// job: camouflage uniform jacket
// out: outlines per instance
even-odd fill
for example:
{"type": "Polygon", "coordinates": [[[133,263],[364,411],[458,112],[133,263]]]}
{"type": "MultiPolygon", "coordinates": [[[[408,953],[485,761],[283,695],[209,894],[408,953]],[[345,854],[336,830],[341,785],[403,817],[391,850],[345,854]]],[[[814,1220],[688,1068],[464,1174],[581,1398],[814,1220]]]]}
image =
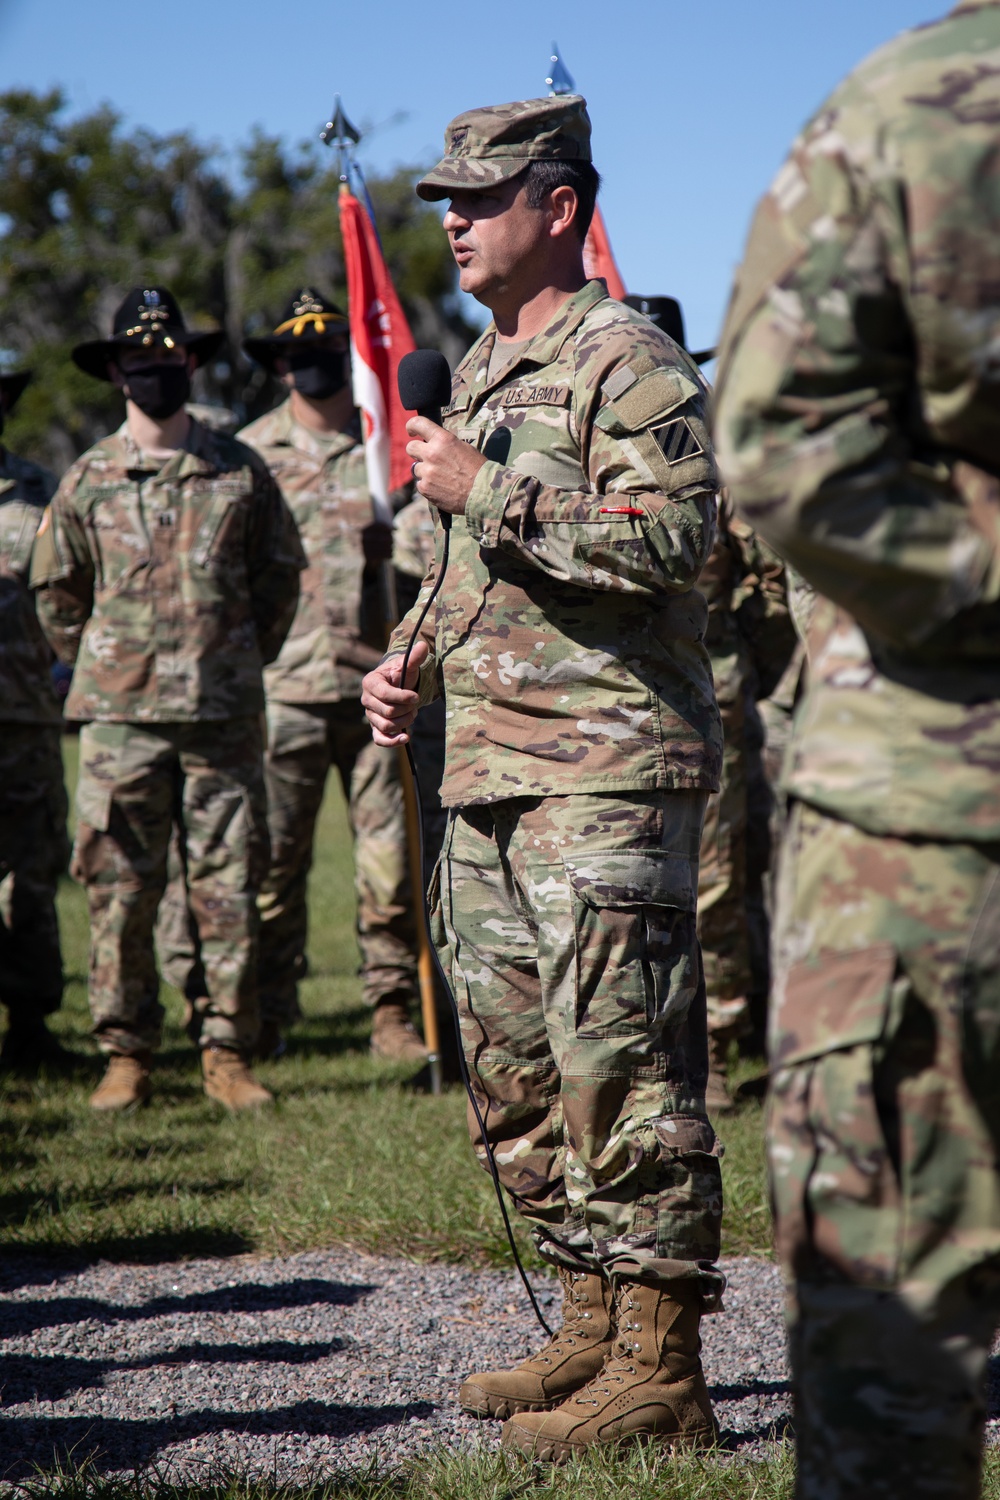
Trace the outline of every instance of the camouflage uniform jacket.
{"type": "Polygon", "coordinates": [[[277,659],[264,675],[268,700],[290,703],[320,703],[360,697],[362,672],[349,662],[351,646],[361,640],[381,648],[386,638],[368,640],[375,622],[374,582],[366,586],[362,532],[375,518],[367,484],[365,455],[359,432],[322,436],[295,422],[288,401],[242,430],[238,437],[259,452],[280,488],[298,526],[307,558],[296,617],[277,659]]]}
{"type": "Polygon", "coordinates": [[[935,24],[901,35],[851,74],[806,128],[758,210],[724,329],[715,434],[723,470],[741,512],[835,608],[817,607],[810,625],[808,686],[797,719],[786,784],[794,795],[870,831],[972,840],[1000,839],[1000,366],[994,356],[1000,325],[995,167],[1000,106],[1000,3],[965,3],[935,24]]]}
{"type": "Polygon", "coordinates": [[[258,714],[263,708],[262,666],[276,656],[294,615],[302,553],[292,518],[260,458],[240,442],[192,422],[186,446],[163,462],[145,457],[124,427],[86,452],[68,469],[38,531],[31,574],[41,622],[60,659],[76,666],[65,712],[80,721],[185,722],[258,714]]]}
{"type": "MultiPolygon", "coordinates": [[[[487,456],[471,490],[465,515],[454,520],[447,580],[425,632],[431,654],[420,678],[423,698],[434,697],[438,666],[443,674],[448,715],[444,803],[458,805],[519,796],[716,787],[721,753],[720,728],[703,638],[707,611],[694,583],[713,543],[716,476],[704,419],[705,387],[697,369],[671,340],[641,315],[608,298],[603,283],[591,281],[563,305],[549,326],[521,350],[515,363],[487,378],[496,329],[491,325],[456,371],[445,425],[487,456]]],[[[393,635],[390,650],[403,649],[438,564],[434,563],[415,608],[393,635]]]]}
{"type": "Polygon", "coordinates": [[[0,446],[0,722],[59,725],[61,717],[51,678],[51,652],[38,622],[28,580],[33,541],[46,506],[57,486],[54,477],[41,467],[19,458],[0,446]]]}

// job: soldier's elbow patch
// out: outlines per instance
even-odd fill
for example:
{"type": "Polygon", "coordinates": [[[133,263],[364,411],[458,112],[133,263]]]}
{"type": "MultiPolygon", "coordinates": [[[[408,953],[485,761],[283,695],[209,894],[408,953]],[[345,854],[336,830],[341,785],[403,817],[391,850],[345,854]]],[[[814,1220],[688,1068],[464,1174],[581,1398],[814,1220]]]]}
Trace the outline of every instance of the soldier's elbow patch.
{"type": "Polygon", "coordinates": [[[789,968],[783,996],[775,1016],[776,1041],[771,1053],[774,1067],[790,1066],[834,1051],[877,1042],[884,1034],[897,962],[896,949],[885,941],[863,949],[836,953],[825,953],[789,968]]]}

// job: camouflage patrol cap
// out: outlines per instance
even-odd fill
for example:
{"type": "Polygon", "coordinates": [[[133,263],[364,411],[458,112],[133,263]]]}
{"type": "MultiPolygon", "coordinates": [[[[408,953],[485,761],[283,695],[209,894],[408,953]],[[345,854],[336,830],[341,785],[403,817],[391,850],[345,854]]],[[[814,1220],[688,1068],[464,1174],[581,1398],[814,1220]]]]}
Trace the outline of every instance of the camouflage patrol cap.
{"type": "Polygon", "coordinates": [[[416,184],[417,195],[430,202],[448,197],[454,189],[481,190],[519,175],[533,161],[569,160],[591,162],[591,124],[583,96],[566,94],[473,109],[457,116],[445,130],[445,157],[416,184]]]}

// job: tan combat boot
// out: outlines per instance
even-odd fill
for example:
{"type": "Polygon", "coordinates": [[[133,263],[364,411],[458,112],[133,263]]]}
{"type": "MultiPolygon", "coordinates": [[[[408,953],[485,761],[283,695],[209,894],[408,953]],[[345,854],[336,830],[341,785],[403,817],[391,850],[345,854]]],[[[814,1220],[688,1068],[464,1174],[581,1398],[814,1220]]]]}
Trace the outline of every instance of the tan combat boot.
{"type": "Polygon", "coordinates": [[[240,1053],[234,1049],[217,1046],[210,1046],[202,1050],[203,1084],[205,1093],[233,1112],[256,1109],[273,1103],[273,1095],[256,1080],[240,1053]]]}
{"type": "Polygon", "coordinates": [[[375,1005],[370,1048],[373,1055],[385,1061],[425,1063],[429,1055],[427,1049],[410,1019],[408,1008],[404,1003],[388,1001],[375,1005]]]}
{"type": "Polygon", "coordinates": [[[512,1369],[473,1374],[460,1388],[459,1400],[463,1410],[478,1416],[505,1419],[519,1412],[538,1412],[550,1410],[596,1375],[602,1367],[612,1343],[612,1297],[609,1283],[602,1276],[559,1269],[563,1290],[563,1326],[541,1350],[512,1369]]]}
{"type": "Polygon", "coordinates": [[[711,1446],[717,1439],[717,1429],[700,1363],[699,1324],[701,1305],[697,1287],[692,1283],[674,1282],[669,1290],[626,1280],[615,1285],[617,1331],[613,1348],[599,1374],[549,1414],[524,1413],[513,1417],[503,1428],[503,1446],[543,1461],[560,1463],[594,1445],[657,1441],[673,1446],[711,1446]]]}
{"type": "Polygon", "coordinates": [[[89,1101],[91,1108],[100,1112],[126,1111],[147,1102],[151,1093],[150,1076],[153,1055],[147,1050],[131,1055],[114,1054],[110,1056],[104,1077],[89,1101]]]}

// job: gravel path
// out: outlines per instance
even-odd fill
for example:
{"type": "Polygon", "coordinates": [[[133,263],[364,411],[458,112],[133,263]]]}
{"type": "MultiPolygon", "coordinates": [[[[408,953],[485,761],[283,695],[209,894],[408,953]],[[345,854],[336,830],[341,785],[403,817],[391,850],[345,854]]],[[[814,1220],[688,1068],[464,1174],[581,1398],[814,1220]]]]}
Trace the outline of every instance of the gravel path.
{"type": "MultiPolygon", "coordinates": [[[[226,1467],[292,1482],[379,1457],[395,1462],[432,1444],[496,1444],[500,1424],[479,1424],[459,1412],[455,1398],[459,1382],[470,1369],[516,1361],[540,1340],[521,1287],[513,1275],[405,1263],[334,1250],[274,1259],[206,1260],[147,1266],[100,1263],[73,1270],[34,1259],[8,1258],[0,1273],[0,1479],[17,1480],[72,1449],[77,1462],[92,1453],[101,1472],[142,1470],[154,1464],[172,1478],[197,1480],[226,1467]]],[[[745,1451],[783,1427],[789,1407],[777,1271],[762,1261],[728,1262],[727,1312],[704,1323],[706,1369],[727,1443],[745,1451]]],[[[539,1282],[544,1311],[558,1310],[555,1283],[539,1282]]]]}

